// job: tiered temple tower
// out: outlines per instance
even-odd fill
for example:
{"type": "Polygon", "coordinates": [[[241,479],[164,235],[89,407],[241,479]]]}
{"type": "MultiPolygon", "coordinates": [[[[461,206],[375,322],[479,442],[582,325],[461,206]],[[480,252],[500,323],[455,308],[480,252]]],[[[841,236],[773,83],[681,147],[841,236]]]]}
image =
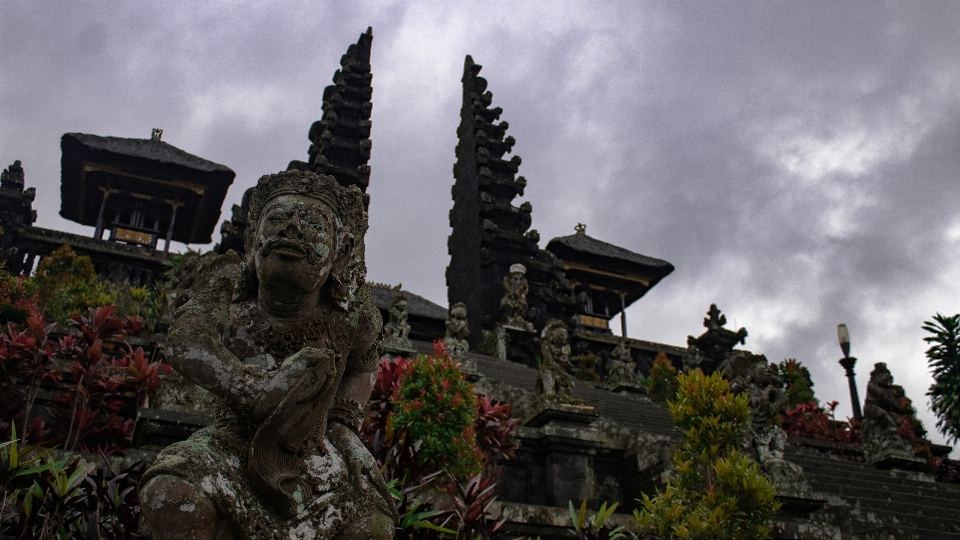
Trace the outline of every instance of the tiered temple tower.
{"type": "Polygon", "coordinates": [[[311,142],[308,162],[294,161],[290,163],[290,169],[311,170],[317,173],[334,176],[342,186],[356,185],[365,193],[369,184],[370,170],[368,163],[370,152],[372,78],[370,60],[372,38],[372,28],[368,28],[341,58],[341,69],[336,71],[333,77],[333,84],[326,87],[323,94],[322,118],[311,125],[308,135],[311,142]]]}
{"type": "Polygon", "coordinates": [[[482,338],[482,330],[493,330],[500,317],[500,300],[503,295],[502,281],[513,263],[526,265],[530,291],[527,300],[533,311],[535,327],[542,327],[548,313],[554,316],[575,312],[575,301],[564,281],[561,261],[538,247],[539,233],[530,229],[532,205],[528,202],[514,207],[512,199],[523,194],[527,179],[516,175],[521,161],[520,156],[504,157],[513,147],[516,139],[506,135],[508,122],[497,122],[503,109],[491,107],[492,93],[486,90],[488,81],[478,75],[482,67],[466,56],[462,81],[463,97],[454,170],[455,183],[452,190],[454,205],[450,213],[451,234],[447,243],[451,259],[447,272],[448,298],[450,303],[463,302],[468,306],[471,346],[476,347],[482,338]]]}
{"type": "MultiPolygon", "coordinates": [[[[364,203],[367,207],[370,201],[366,191],[369,184],[370,168],[368,164],[371,148],[372,76],[370,62],[373,29],[368,27],[356,44],[352,44],[341,58],[341,68],[334,73],[333,84],[324,89],[322,101],[322,118],[311,125],[308,134],[311,144],[308,151],[308,161],[292,160],[287,169],[307,170],[333,176],[343,186],[356,185],[364,194],[364,203]]],[[[241,204],[232,206],[232,219],[223,222],[221,229],[222,241],[214,249],[221,254],[232,248],[240,254],[244,251],[243,239],[247,225],[247,207],[251,187],[244,194],[241,204]]]]}

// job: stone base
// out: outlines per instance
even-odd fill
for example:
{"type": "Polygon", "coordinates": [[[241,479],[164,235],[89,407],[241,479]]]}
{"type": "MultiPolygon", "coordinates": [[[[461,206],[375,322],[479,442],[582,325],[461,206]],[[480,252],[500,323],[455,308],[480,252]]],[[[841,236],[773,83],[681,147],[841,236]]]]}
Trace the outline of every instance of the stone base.
{"type": "Polygon", "coordinates": [[[902,456],[890,456],[872,462],[876,468],[886,470],[892,470],[890,469],[909,471],[925,471],[929,463],[924,459],[915,457],[909,458],[902,456]]]}
{"type": "Polygon", "coordinates": [[[466,356],[453,358],[460,364],[460,369],[468,381],[475,382],[479,380],[482,376],[478,370],[476,360],[466,356]]]}
{"type": "Polygon", "coordinates": [[[646,394],[646,388],[638,382],[632,381],[608,381],[606,385],[612,392],[618,393],[641,394],[646,394]]]}
{"type": "Polygon", "coordinates": [[[531,427],[540,427],[555,422],[585,426],[589,425],[599,418],[599,414],[594,407],[584,404],[574,404],[562,403],[551,400],[541,400],[542,396],[537,401],[539,406],[534,408],[534,412],[523,421],[523,425],[531,427]]]}
{"type": "Polygon", "coordinates": [[[405,343],[394,342],[388,343],[385,340],[384,345],[384,352],[396,356],[401,356],[409,358],[416,357],[419,353],[409,342],[405,343]]]}

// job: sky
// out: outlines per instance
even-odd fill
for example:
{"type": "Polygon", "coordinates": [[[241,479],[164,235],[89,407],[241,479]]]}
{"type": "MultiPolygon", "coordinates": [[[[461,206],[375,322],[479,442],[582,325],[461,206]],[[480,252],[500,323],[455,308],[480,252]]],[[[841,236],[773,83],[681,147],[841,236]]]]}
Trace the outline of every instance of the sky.
{"type": "Polygon", "coordinates": [[[676,270],[626,311],[630,337],[684,346],[688,335],[700,335],[708,306],[716,302],[733,328],[748,328],[746,348],[775,362],[794,357],[810,369],[820,401],[838,400],[837,417],[852,415],[835,325],[845,322],[850,330],[861,400],[874,362],[884,362],[914,402],[934,442],[942,442],[925,395],[931,383],[921,325],[935,314],[960,312],[960,12],[956,2],[652,2],[331,2],[160,2],[4,0],[0,4],[0,166],[22,160],[28,186],[37,187],[38,226],[92,235],[92,229],[60,219],[60,136],[68,132],[148,139],[152,127],[163,128],[163,141],[237,171],[221,219],[260,175],[284,170],[291,159],[307,160],[309,125],[321,117],[321,97],[346,49],[370,25],[374,32],[370,230],[366,238],[369,279],[396,285],[446,306],[447,236],[464,56],[473,55],[509,127],[529,187],[513,204],[530,201],[541,245],[585,222],[589,236],[673,263],[676,270]]]}

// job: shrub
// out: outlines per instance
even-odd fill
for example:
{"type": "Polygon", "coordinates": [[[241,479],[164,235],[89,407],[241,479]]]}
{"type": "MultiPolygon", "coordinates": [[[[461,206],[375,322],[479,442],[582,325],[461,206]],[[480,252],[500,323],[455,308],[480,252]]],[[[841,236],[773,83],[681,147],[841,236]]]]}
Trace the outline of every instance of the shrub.
{"type": "Polygon", "coordinates": [[[788,436],[802,437],[858,445],[862,442],[859,422],[850,418],[847,422],[835,420],[834,412],[839,402],[835,401],[827,403],[825,408],[821,406],[815,401],[811,400],[805,403],[800,403],[790,408],[783,413],[783,427],[788,436]]]}
{"type": "Polygon", "coordinates": [[[785,391],[788,407],[793,407],[801,403],[816,402],[813,390],[813,383],[809,371],[801,363],[794,359],[787,359],[776,365],[785,391]]]}
{"type": "Polygon", "coordinates": [[[46,257],[42,258],[32,279],[38,295],[39,307],[53,320],[65,324],[71,314],[86,312],[89,308],[115,304],[117,294],[103,281],[98,278],[92,263],[89,257],[77,255],[68,245],[64,245],[46,257]]]}
{"type": "Polygon", "coordinates": [[[482,465],[482,456],[476,445],[475,429],[477,409],[476,397],[471,384],[466,380],[457,363],[446,352],[443,342],[438,340],[433,356],[422,355],[409,363],[391,400],[394,409],[393,426],[397,430],[406,429],[409,437],[422,442],[421,459],[425,470],[445,470],[459,478],[468,478],[480,472],[482,465]]]}
{"type": "Polygon", "coordinates": [[[647,382],[648,393],[651,399],[656,402],[665,402],[675,397],[677,390],[677,371],[668,358],[666,354],[661,351],[657,355],[651,369],[647,382]]]}
{"type": "Polygon", "coordinates": [[[674,422],[685,435],[673,458],[674,468],[666,488],[653,499],[643,494],[643,509],[633,513],[638,526],[647,533],[666,540],[683,539],[710,539],[751,540],[768,538],[771,530],[769,523],[779,509],[774,485],[759,472],[756,464],[737,450],[750,424],[750,404],[746,394],[730,394],[728,382],[717,372],[707,377],[699,370],[682,374],[676,379],[679,387],[676,398],[668,403],[674,422]]]}

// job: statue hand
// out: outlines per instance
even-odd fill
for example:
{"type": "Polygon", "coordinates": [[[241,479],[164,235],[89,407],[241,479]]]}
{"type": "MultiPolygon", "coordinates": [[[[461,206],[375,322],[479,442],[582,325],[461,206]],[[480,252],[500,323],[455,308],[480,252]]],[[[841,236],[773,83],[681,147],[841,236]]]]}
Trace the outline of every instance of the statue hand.
{"type": "Polygon", "coordinates": [[[318,363],[329,356],[330,351],[311,347],[305,347],[287,358],[268,381],[266,374],[260,394],[253,405],[253,413],[256,421],[262,422],[275,410],[303,376],[314,369],[318,363]]]}

